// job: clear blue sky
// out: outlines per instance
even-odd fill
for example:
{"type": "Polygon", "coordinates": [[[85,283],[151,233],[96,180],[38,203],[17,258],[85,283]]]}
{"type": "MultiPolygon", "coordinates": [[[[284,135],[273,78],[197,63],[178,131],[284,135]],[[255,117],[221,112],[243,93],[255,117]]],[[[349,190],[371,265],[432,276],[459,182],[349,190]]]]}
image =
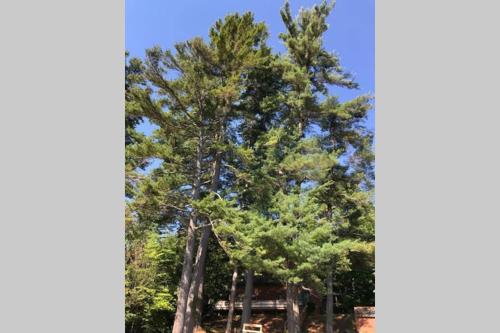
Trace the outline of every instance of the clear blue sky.
{"type": "MultiPolygon", "coordinates": [[[[229,13],[251,11],[257,21],[263,21],[267,24],[270,35],[268,43],[275,51],[284,52],[284,47],[277,35],[284,30],[279,11],[285,1],[277,0],[215,0],[211,1],[205,0],[126,0],[126,34],[125,38],[126,48],[132,56],[143,58],[145,49],[159,44],[162,48],[171,48],[174,44],[197,36],[206,38],[210,27],[215,21],[229,13]]],[[[330,28],[325,35],[325,46],[327,50],[337,52],[340,56],[342,66],[355,75],[356,80],[360,85],[360,89],[356,91],[334,88],[331,92],[343,101],[350,99],[362,93],[375,93],[374,80],[374,36],[374,0],[337,0],[336,5],[328,20],[330,28]]],[[[289,0],[294,16],[300,7],[309,7],[322,0],[289,0]]],[[[369,116],[367,127],[374,129],[374,116],[372,111],[369,116]]],[[[144,124],[140,128],[148,133],[152,127],[148,124],[144,124]]]]}

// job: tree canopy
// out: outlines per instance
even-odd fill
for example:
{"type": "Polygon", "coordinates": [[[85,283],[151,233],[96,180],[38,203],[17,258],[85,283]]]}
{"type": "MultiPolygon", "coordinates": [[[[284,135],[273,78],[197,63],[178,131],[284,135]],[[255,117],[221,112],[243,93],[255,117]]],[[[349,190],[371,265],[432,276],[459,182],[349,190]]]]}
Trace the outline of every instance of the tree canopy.
{"type": "Polygon", "coordinates": [[[285,31],[279,36],[286,47],[285,54],[276,53],[266,43],[268,32],[265,22],[255,22],[252,13],[232,14],[216,22],[209,30],[208,40],[196,37],[165,50],[157,46],[147,49],[145,59],[127,58],[125,67],[126,275],[126,327],[128,332],[160,332],[191,333],[215,302],[228,297],[233,268],[249,269],[282,282],[287,287],[288,333],[299,333],[302,315],[297,305],[298,292],[312,288],[326,295],[334,288],[344,299],[342,311],[351,311],[352,305],[373,303],[374,268],[373,135],[365,126],[367,115],[372,106],[372,97],[364,95],[343,102],[334,94],[336,89],[357,89],[358,85],[352,75],[341,67],[338,55],[325,49],[323,37],[328,28],[327,19],[335,4],[324,1],[308,9],[303,9],[293,18],[288,1],[281,11],[285,31]],[[137,125],[147,120],[158,128],[150,135],[138,132],[137,125]]]}

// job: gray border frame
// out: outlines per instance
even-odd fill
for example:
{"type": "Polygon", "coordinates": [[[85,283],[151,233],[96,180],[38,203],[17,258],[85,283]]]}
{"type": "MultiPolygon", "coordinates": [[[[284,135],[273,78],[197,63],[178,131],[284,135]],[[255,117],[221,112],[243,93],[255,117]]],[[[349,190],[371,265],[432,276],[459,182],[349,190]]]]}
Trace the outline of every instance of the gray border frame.
{"type": "MultiPolygon", "coordinates": [[[[73,2],[49,0],[45,1],[4,1],[0,5],[2,119],[0,123],[1,178],[0,259],[0,312],[2,332],[121,332],[123,328],[123,99],[124,1],[89,1],[73,2]]],[[[471,332],[494,331],[499,291],[497,207],[499,178],[497,93],[499,68],[497,1],[421,1],[417,2],[376,0],[376,23],[377,247],[377,326],[379,332],[471,332]]]]}
{"type": "Polygon", "coordinates": [[[499,60],[498,33],[500,26],[498,18],[499,3],[494,1],[398,1],[376,0],[376,162],[377,189],[376,208],[376,299],[378,332],[492,332],[497,330],[498,302],[500,295],[498,261],[498,208],[499,169],[498,92],[499,60]]]}
{"type": "Polygon", "coordinates": [[[9,333],[60,332],[124,332],[124,210],[123,129],[124,45],[124,1],[65,1],[49,0],[44,1],[2,1],[0,5],[1,74],[2,118],[0,122],[0,185],[0,226],[0,331],[9,333]]]}

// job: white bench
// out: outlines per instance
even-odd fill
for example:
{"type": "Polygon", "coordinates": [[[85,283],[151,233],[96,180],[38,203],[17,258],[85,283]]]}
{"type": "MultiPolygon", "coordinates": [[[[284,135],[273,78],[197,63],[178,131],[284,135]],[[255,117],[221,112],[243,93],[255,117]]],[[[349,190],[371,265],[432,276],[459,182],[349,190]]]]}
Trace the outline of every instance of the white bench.
{"type": "Polygon", "coordinates": [[[243,326],[242,333],[262,333],[262,325],[258,324],[244,324],[243,326]]]}

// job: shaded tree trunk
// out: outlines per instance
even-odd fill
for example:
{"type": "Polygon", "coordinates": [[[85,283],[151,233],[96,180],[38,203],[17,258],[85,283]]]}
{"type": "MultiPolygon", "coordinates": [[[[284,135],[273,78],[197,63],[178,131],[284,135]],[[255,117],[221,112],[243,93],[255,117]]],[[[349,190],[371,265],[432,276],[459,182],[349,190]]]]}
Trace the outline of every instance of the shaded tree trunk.
{"type": "MultiPolygon", "coordinates": [[[[195,232],[197,217],[196,211],[193,210],[190,215],[186,239],[186,245],[181,276],[178,291],[177,305],[174,323],[172,329],[172,333],[182,333],[185,320],[185,314],[188,298],[188,294],[192,278],[192,270],[196,241],[195,236],[195,232]]],[[[197,147],[196,170],[195,181],[193,185],[192,196],[194,200],[199,199],[200,194],[202,165],[202,156],[203,142],[202,133],[200,133],[199,142],[197,147]]]]}
{"type": "Polygon", "coordinates": [[[300,312],[299,308],[298,299],[298,286],[293,283],[287,283],[286,297],[287,307],[287,333],[300,333],[299,320],[300,312]]]}
{"type": "Polygon", "coordinates": [[[251,307],[252,303],[253,285],[253,278],[254,274],[253,270],[248,269],[246,270],[245,271],[245,287],[242,313],[241,324],[249,323],[251,319],[251,307]]]}
{"type": "Polygon", "coordinates": [[[238,273],[238,269],[236,265],[235,265],[232,277],[232,281],[230,293],[229,306],[227,321],[227,323],[225,333],[231,333],[233,320],[233,316],[235,304],[236,290],[236,286],[238,273]]]}
{"type": "Polygon", "coordinates": [[[194,323],[194,327],[196,328],[201,326],[202,317],[203,311],[203,295],[204,279],[205,269],[202,270],[202,275],[200,281],[200,282],[195,298],[195,306],[194,323]]]}
{"type": "Polygon", "coordinates": [[[333,333],[333,319],[334,315],[333,310],[334,312],[333,304],[334,306],[333,297],[333,279],[331,270],[328,274],[327,281],[326,280],[327,288],[327,293],[326,314],[326,333],[333,333]]]}
{"type": "MultiPolygon", "coordinates": [[[[308,303],[306,302],[303,307],[301,311],[298,311],[298,321],[297,325],[300,331],[304,325],[304,322],[306,318],[308,309],[308,303]]],[[[299,310],[301,309],[297,307],[299,310]]]]}

